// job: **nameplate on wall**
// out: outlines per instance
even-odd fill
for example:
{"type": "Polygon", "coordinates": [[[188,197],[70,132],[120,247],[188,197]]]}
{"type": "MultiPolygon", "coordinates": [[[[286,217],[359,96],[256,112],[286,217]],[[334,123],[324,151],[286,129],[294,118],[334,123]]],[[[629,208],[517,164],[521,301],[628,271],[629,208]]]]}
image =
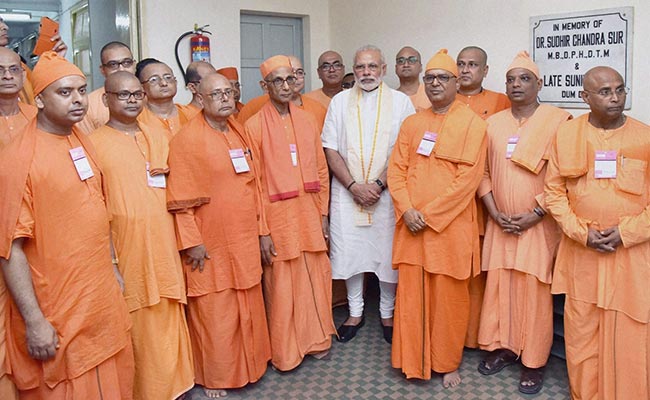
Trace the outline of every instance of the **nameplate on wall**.
{"type": "MultiPolygon", "coordinates": [[[[530,17],[531,56],[539,68],[543,85],[538,97],[540,102],[566,108],[588,108],[579,95],[583,87],[583,77],[588,70],[597,66],[607,66],[613,68],[622,75],[627,87],[632,87],[632,57],[634,10],[633,6],[616,8],[530,17]]],[[[625,109],[630,109],[632,96],[627,96],[625,109]]]]}

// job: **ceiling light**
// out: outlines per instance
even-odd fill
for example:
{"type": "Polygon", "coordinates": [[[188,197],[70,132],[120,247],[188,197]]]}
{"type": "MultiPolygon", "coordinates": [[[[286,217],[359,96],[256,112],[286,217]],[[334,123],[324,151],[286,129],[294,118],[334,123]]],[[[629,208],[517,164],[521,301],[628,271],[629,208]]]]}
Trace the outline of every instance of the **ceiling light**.
{"type": "Polygon", "coordinates": [[[5,21],[13,22],[26,21],[30,21],[31,19],[31,14],[29,13],[0,13],[0,18],[1,18],[5,21]]]}

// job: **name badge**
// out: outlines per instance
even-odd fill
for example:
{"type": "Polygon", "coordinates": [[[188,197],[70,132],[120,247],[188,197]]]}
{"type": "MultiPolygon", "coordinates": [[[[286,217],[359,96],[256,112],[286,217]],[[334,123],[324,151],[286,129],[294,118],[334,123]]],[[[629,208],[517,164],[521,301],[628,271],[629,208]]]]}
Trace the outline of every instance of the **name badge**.
{"type": "Polygon", "coordinates": [[[617,174],[616,166],[617,156],[617,151],[613,150],[614,151],[595,151],[595,163],[594,167],[596,179],[607,179],[616,178],[617,174]]]}
{"type": "Polygon", "coordinates": [[[513,136],[508,138],[508,140],[506,148],[506,159],[510,159],[515,150],[516,146],[518,142],[519,138],[518,136],[513,136]]]}
{"type": "Polygon", "coordinates": [[[428,157],[431,153],[435,146],[438,134],[427,131],[425,132],[417,150],[417,153],[428,157]]]}
{"type": "Polygon", "coordinates": [[[70,149],[69,152],[77,172],[79,176],[82,181],[94,176],[94,174],[87,158],[84,151],[83,147],[75,147],[77,148],[70,149]]]}
{"type": "Polygon", "coordinates": [[[244,153],[243,149],[234,149],[229,151],[230,157],[235,171],[237,174],[250,171],[250,169],[245,157],[245,153],[244,153]]]}
{"type": "Polygon", "coordinates": [[[292,163],[292,164],[295,168],[298,164],[297,153],[297,148],[296,144],[290,144],[290,151],[292,163]]]}
{"type": "Polygon", "coordinates": [[[153,176],[150,173],[150,169],[149,164],[147,161],[146,166],[147,182],[150,187],[159,188],[166,188],[166,179],[165,174],[161,174],[153,176]]]}

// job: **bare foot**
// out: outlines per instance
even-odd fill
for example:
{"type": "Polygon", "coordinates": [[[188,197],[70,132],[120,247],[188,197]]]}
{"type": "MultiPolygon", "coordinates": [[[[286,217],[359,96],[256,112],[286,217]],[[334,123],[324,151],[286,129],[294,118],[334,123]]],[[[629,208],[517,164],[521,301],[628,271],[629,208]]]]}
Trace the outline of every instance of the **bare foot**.
{"type": "Polygon", "coordinates": [[[204,387],[203,389],[206,396],[210,398],[219,398],[226,397],[227,395],[227,391],[222,389],[209,389],[204,387]]]}
{"type": "Polygon", "coordinates": [[[455,371],[447,373],[443,375],[443,387],[446,388],[451,388],[455,387],[461,383],[461,377],[458,370],[455,370],[455,371]]]}
{"type": "Polygon", "coordinates": [[[358,325],[361,321],[364,318],[362,317],[355,317],[349,316],[347,320],[345,321],[343,325],[354,326],[358,325]]]}
{"type": "Polygon", "coordinates": [[[327,358],[329,355],[329,349],[319,352],[313,353],[308,354],[318,360],[322,360],[327,358]]]}

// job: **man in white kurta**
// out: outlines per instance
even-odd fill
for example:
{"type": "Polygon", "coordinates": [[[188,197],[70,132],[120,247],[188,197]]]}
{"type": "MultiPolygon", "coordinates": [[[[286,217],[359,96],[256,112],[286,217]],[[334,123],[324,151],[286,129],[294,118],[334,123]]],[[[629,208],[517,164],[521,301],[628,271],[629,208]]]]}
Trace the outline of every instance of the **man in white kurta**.
{"type": "Polygon", "coordinates": [[[323,129],[322,140],[329,167],[333,174],[330,208],[330,253],[333,279],[346,279],[349,317],[338,329],[338,341],[348,342],[364,324],[363,273],[370,272],[376,274],[380,283],[380,312],[385,340],[391,343],[395,292],[398,275],[391,264],[393,234],[395,222],[391,198],[386,190],[386,170],[388,161],[402,121],[416,111],[407,95],[390,88],[381,81],[387,69],[380,49],[373,46],[364,46],[355,53],[353,68],[357,84],[351,89],[337,94],[331,101],[323,129]]]}

